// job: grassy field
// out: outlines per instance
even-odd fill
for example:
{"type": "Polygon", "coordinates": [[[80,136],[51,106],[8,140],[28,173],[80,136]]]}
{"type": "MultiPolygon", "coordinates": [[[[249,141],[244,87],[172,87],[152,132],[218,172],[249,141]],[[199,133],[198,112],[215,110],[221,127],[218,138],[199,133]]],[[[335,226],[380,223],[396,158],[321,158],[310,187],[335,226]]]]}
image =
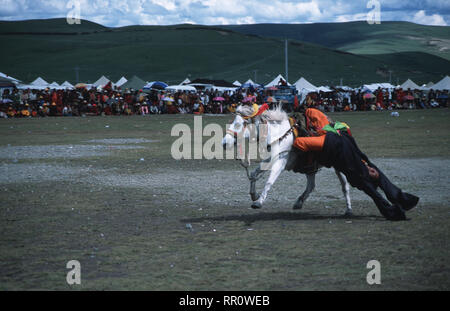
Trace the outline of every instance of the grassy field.
{"type": "MultiPolygon", "coordinates": [[[[40,75],[50,83],[54,81],[61,83],[66,80],[75,84],[76,75],[75,68],[79,68],[79,81],[93,83],[103,74],[115,82],[122,76],[129,78],[135,75],[147,81],[160,80],[176,85],[188,77],[192,80],[198,78],[237,80],[244,82],[250,78],[260,83],[267,83],[280,73],[285,73],[284,39],[272,36],[279,30],[282,35],[287,29],[292,33],[297,33],[299,25],[267,25],[258,36],[239,27],[221,28],[217,26],[187,25],[159,26],[135,26],[116,28],[108,28],[83,20],[81,25],[68,25],[64,19],[0,22],[0,45],[8,47],[0,59],[0,67],[3,72],[29,83],[40,75]]],[[[293,37],[289,44],[289,81],[293,83],[302,76],[318,85],[339,85],[341,77],[346,85],[359,86],[365,83],[388,81],[391,69],[393,83],[401,83],[410,78],[420,84],[438,81],[450,72],[450,61],[439,53],[433,53],[418,46],[413,46],[409,49],[376,50],[367,48],[361,55],[349,53],[354,51],[350,48],[342,50],[328,44],[331,36],[340,42],[366,45],[360,41],[362,37],[372,38],[373,29],[358,24],[356,31],[346,23],[336,26],[336,30],[320,31],[320,23],[315,31],[304,31],[298,33],[308,33],[307,37],[293,37]],[[316,34],[320,40],[310,41],[310,34],[316,34]]],[[[396,25],[385,24],[380,39],[395,41],[398,46],[407,45],[397,37],[396,25]]],[[[440,28],[420,26],[422,32],[429,31],[445,41],[448,35],[447,27],[440,28]]]]}
{"type": "MultiPolygon", "coordinates": [[[[386,112],[336,113],[330,117],[349,123],[359,145],[391,179],[405,190],[422,196],[419,206],[408,213],[409,221],[391,222],[384,220],[368,197],[352,189],[354,219],[342,218],[344,205],[336,179],[330,170],[323,169],[318,175],[317,188],[301,211],[292,211],[291,206],[305,184],[304,176],[286,172],[274,186],[267,204],[260,210],[251,210],[247,179],[240,166],[234,160],[173,160],[170,155],[171,144],[177,137],[170,136],[173,125],[179,123],[194,124],[192,115],[24,119],[0,120],[0,194],[0,290],[7,290],[250,290],[450,290],[450,270],[448,265],[450,228],[448,175],[450,159],[448,109],[420,111],[400,111],[400,118],[392,117],[386,112]],[[80,260],[82,284],[69,286],[66,282],[66,263],[73,259],[80,260]],[[381,262],[381,285],[369,286],[366,282],[367,262],[373,258],[381,262]]],[[[225,126],[230,116],[204,116],[203,125],[214,122],[225,126]]]]}

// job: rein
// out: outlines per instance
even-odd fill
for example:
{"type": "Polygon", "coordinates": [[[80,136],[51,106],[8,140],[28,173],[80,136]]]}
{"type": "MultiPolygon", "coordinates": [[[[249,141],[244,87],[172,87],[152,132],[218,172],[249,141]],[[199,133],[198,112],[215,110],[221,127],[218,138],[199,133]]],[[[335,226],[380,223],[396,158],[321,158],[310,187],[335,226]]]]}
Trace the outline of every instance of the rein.
{"type": "Polygon", "coordinates": [[[276,141],[280,142],[286,138],[289,134],[293,133],[295,127],[299,125],[296,123],[294,123],[288,130],[288,131],[284,132],[286,133],[281,136],[281,137],[271,143],[274,143],[276,141]]]}

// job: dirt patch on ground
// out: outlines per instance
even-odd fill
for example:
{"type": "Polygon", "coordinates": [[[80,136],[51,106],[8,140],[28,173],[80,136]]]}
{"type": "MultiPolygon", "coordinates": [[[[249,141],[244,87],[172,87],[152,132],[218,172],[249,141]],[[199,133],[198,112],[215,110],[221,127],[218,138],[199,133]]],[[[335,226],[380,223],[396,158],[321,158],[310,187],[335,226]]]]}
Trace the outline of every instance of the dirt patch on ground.
{"type": "MultiPolygon", "coordinates": [[[[244,171],[237,164],[236,169],[230,170],[217,169],[212,171],[177,169],[168,170],[157,168],[137,174],[131,174],[113,169],[104,169],[88,166],[69,166],[61,164],[21,163],[2,163],[1,167],[0,184],[46,181],[75,181],[87,184],[94,184],[99,187],[110,188],[162,189],[178,197],[180,201],[185,200],[199,202],[207,201],[225,204],[237,201],[249,202],[248,189],[249,184],[244,171]]],[[[412,193],[421,197],[421,204],[445,202],[450,199],[447,182],[450,171],[450,160],[446,159],[433,158],[429,159],[374,159],[374,163],[397,185],[405,191],[412,193]]],[[[95,146],[91,149],[87,146],[76,145],[72,146],[40,146],[31,148],[19,147],[12,148],[18,153],[8,155],[13,158],[35,158],[39,156],[56,157],[79,157],[88,155],[107,155],[110,148],[95,146]]],[[[284,202],[291,205],[303,191],[306,185],[306,176],[289,172],[283,172],[271,189],[266,205],[270,206],[271,202],[284,202]]],[[[343,199],[340,183],[332,169],[322,168],[316,176],[316,188],[308,200],[314,202],[319,201],[326,205],[326,201],[343,199]]],[[[351,193],[352,200],[371,201],[363,192],[352,188],[351,193]]],[[[256,188],[261,191],[265,180],[263,177],[256,188]]]]}
{"type": "Polygon", "coordinates": [[[158,140],[152,140],[140,138],[115,138],[111,139],[97,139],[86,141],[90,143],[108,144],[119,145],[124,144],[122,145],[128,144],[132,144],[151,143],[155,143],[160,141],[158,140]]]}
{"type": "Polygon", "coordinates": [[[108,156],[111,152],[119,150],[140,149],[146,148],[142,146],[114,145],[115,146],[100,145],[45,145],[43,146],[12,146],[0,147],[0,159],[10,159],[14,160],[25,159],[38,159],[61,158],[80,158],[98,156],[108,156]]]}

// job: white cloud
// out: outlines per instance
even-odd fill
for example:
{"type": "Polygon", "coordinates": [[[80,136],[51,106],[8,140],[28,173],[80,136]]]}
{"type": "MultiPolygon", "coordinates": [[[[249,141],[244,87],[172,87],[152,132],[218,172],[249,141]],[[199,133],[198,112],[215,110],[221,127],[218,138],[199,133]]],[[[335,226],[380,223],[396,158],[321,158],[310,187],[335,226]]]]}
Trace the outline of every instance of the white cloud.
{"type": "Polygon", "coordinates": [[[428,15],[427,16],[424,10],[421,10],[416,13],[411,21],[416,23],[429,25],[440,26],[446,26],[447,24],[443,18],[443,17],[438,14],[428,15]]]}
{"type": "Polygon", "coordinates": [[[214,16],[241,16],[247,14],[248,9],[244,2],[240,0],[230,0],[226,1],[220,0],[206,0],[201,3],[208,8],[206,10],[214,16]]]}
{"type": "Polygon", "coordinates": [[[173,11],[177,9],[177,8],[176,4],[174,0],[151,0],[151,2],[155,4],[164,8],[169,11],[173,11]]]}
{"type": "Polygon", "coordinates": [[[254,24],[255,20],[250,16],[246,16],[248,17],[231,18],[219,17],[207,17],[203,19],[203,23],[205,24],[212,25],[220,25],[241,24],[254,24]]]}
{"type": "Polygon", "coordinates": [[[247,16],[239,18],[236,20],[236,24],[254,24],[255,22],[254,18],[251,16],[247,16]]]}
{"type": "Polygon", "coordinates": [[[342,22],[359,21],[363,21],[367,20],[367,13],[356,13],[358,14],[346,15],[341,15],[337,16],[334,20],[334,22],[342,22]]]}
{"type": "Polygon", "coordinates": [[[315,0],[304,2],[290,1],[288,2],[277,0],[272,1],[268,1],[262,4],[256,1],[249,2],[249,6],[251,7],[251,11],[256,18],[268,22],[290,22],[307,21],[316,20],[321,19],[322,13],[319,7],[319,3],[315,0]]]}
{"type": "MultiPolygon", "coordinates": [[[[282,23],[342,22],[346,21],[365,20],[369,9],[365,6],[369,0],[0,0],[0,18],[6,20],[65,17],[70,10],[66,5],[71,1],[78,1],[81,5],[81,18],[98,22],[106,26],[121,26],[131,24],[173,24],[186,23],[209,24],[282,23]]],[[[411,21],[417,23],[431,25],[446,25],[450,23],[450,0],[378,0],[381,4],[381,21],[396,20],[411,21]]]]}

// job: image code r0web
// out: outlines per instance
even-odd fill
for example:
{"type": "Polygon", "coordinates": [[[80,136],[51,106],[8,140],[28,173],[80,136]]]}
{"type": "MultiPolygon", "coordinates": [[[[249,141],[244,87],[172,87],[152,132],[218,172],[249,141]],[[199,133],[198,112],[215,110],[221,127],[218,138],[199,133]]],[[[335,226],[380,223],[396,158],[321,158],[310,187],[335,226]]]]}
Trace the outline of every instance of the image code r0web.
{"type": "Polygon", "coordinates": [[[266,306],[270,305],[270,297],[268,296],[236,296],[232,295],[230,296],[223,296],[223,305],[226,306],[266,306]]]}

